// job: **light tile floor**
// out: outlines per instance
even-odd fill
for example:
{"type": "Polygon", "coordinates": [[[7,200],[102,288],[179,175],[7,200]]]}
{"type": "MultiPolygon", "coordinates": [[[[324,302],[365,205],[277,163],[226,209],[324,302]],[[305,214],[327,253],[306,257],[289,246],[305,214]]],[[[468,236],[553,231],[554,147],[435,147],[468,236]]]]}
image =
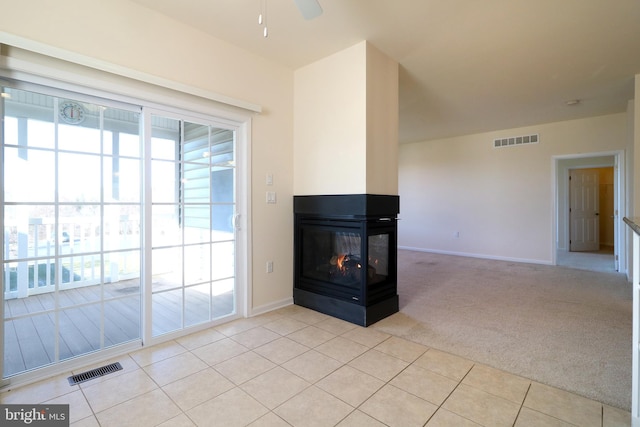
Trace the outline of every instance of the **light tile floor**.
{"type": "Polygon", "coordinates": [[[295,305],[253,318],[238,320],[201,332],[132,353],[103,364],[120,361],[124,370],[73,387],[67,383],[68,374],[0,394],[1,403],[69,403],[72,426],[165,426],[169,427],[196,426],[339,426],[343,427],[410,426],[554,426],[630,426],[630,413],[450,354],[396,337],[386,332],[413,326],[410,320],[398,314],[384,320],[385,327],[363,328],[295,305]]]}

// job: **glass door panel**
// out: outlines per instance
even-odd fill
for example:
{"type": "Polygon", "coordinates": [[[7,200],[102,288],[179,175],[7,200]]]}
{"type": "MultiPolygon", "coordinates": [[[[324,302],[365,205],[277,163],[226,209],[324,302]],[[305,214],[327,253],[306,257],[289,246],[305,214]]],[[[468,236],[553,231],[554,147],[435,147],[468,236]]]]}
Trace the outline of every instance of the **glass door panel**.
{"type": "Polygon", "coordinates": [[[150,153],[152,216],[152,264],[151,268],[152,310],[152,332],[154,336],[210,321],[216,318],[234,313],[235,277],[235,230],[233,223],[235,208],[235,132],[210,125],[151,115],[152,133],[150,153]],[[218,298],[226,299],[224,303],[219,303],[218,298]]]}
{"type": "Polygon", "coordinates": [[[8,377],[140,338],[141,216],[142,212],[141,179],[142,166],[139,112],[4,86],[2,102],[4,137],[2,146],[4,195],[2,206],[3,248],[2,256],[4,317],[3,377],[8,377]]]}

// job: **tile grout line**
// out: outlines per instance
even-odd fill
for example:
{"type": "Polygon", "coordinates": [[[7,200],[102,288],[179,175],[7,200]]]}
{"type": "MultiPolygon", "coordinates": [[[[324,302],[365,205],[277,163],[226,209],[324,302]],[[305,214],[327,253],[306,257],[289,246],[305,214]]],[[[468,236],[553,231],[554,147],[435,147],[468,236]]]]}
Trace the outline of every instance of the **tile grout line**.
{"type": "MultiPolygon", "coordinates": [[[[78,383],[78,388],[81,392],[83,397],[87,404],[90,410],[92,415],[91,415],[96,421],[99,425],[98,417],[97,419],[97,414],[94,409],[92,405],[90,404],[89,400],[86,395],[85,392],[84,388],[80,387],[78,383]]],[[[84,419],[90,418],[90,416],[89,416],[78,420],[76,420],[76,422],[80,421],[84,419]]]]}
{"type": "Polygon", "coordinates": [[[514,420],[512,427],[515,427],[515,425],[521,413],[523,407],[532,385],[532,383],[530,380],[529,385],[525,394],[517,414],[514,420]]]}
{"type": "MultiPolygon", "coordinates": [[[[467,376],[468,376],[472,369],[476,366],[476,362],[469,360],[472,364],[472,365],[462,378],[458,382],[458,383],[452,390],[445,398],[438,407],[438,408],[427,421],[427,424],[440,409],[444,409],[443,406],[447,401],[459,387],[467,376]]],[[[476,423],[475,421],[456,413],[456,415],[460,417],[468,420],[474,423],[476,423]]]]}
{"type": "MultiPolygon", "coordinates": [[[[537,409],[532,408],[527,406],[527,409],[534,412],[554,419],[566,424],[573,426],[580,427],[573,423],[573,422],[562,419],[555,415],[550,414],[537,409]]],[[[524,403],[525,403],[529,393],[535,381],[531,380],[530,384],[524,399],[523,400],[520,411],[519,410],[518,417],[520,416],[521,409],[525,407],[524,403]]],[[[603,407],[601,404],[601,414],[603,407]]],[[[601,427],[602,425],[602,417],[601,419],[601,427]]],[[[518,419],[516,416],[516,421],[518,419]]]]}

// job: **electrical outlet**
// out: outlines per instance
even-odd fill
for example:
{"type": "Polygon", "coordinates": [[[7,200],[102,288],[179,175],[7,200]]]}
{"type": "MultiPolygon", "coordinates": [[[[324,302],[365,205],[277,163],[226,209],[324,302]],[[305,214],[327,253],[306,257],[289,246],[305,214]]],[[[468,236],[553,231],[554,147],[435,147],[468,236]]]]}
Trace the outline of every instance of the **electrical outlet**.
{"type": "Polygon", "coordinates": [[[271,173],[267,173],[266,178],[266,185],[268,186],[272,186],[273,184],[273,174],[271,173]]]}
{"type": "Polygon", "coordinates": [[[453,234],[453,237],[456,238],[460,238],[460,233],[459,231],[455,231],[453,234]]]}
{"type": "Polygon", "coordinates": [[[267,261],[266,266],[266,272],[268,273],[272,273],[273,271],[273,261],[267,261]]]}

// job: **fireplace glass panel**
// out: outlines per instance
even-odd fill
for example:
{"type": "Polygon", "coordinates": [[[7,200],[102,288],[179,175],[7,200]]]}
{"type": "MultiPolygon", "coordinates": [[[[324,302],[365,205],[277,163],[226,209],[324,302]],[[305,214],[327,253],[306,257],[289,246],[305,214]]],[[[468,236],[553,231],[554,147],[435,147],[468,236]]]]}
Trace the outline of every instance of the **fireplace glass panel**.
{"type": "Polygon", "coordinates": [[[389,251],[389,234],[383,234],[370,235],[368,238],[368,260],[367,281],[369,285],[385,281],[387,278],[389,273],[388,269],[389,251]]]}
{"type": "Polygon", "coordinates": [[[386,233],[370,235],[367,239],[367,264],[363,263],[362,246],[362,240],[359,232],[332,231],[323,229],[305,228],[302,234],[302,276],[311,279],[356,288],[360,287],[363,276],[363,268],[366,268],[366,284],[370,285],[386,281],[389,274],[390,235],[386,233]]]}
{"type": "Polygon", "coordinates": [[[302,276],[308,278],[344,286],[358,288],[361,283],[362,274],[361,237],[358,232],[341,232],[318,229],[304,229],[302,242],[302,276]]]}

